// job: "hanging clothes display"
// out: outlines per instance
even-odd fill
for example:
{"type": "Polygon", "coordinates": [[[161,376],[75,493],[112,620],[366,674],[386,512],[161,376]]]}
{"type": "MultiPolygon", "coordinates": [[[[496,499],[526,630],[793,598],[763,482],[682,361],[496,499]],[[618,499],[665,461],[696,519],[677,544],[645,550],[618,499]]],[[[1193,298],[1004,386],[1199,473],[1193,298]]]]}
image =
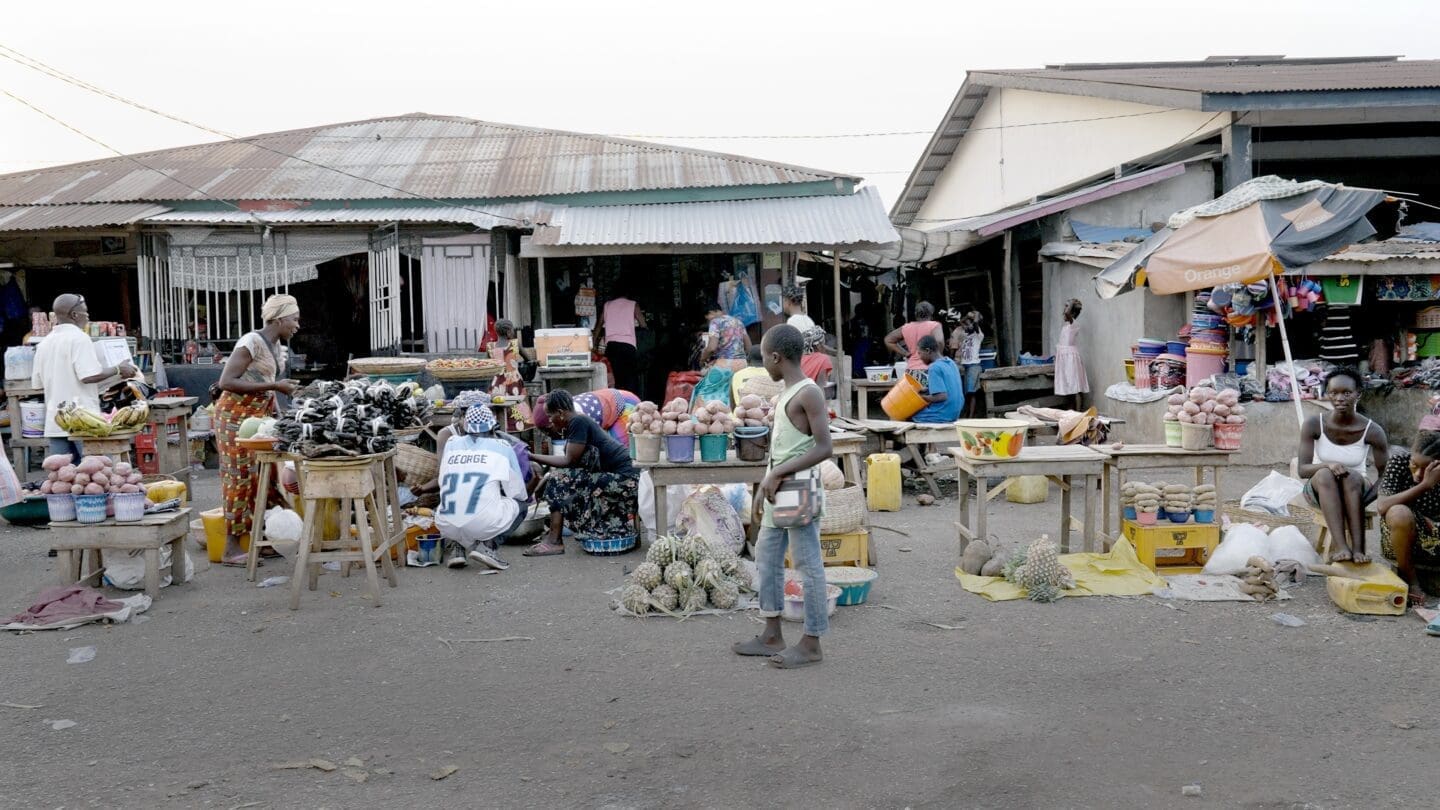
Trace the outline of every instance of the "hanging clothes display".
{"type": "Polygon", "coordinates": [[[1332,305],[1328,309],[1320,337],[1320,359],[1342,366],[1353,366],[1359,361],[1360,356],[1351,321],[1351,307],[1332,305]]]}

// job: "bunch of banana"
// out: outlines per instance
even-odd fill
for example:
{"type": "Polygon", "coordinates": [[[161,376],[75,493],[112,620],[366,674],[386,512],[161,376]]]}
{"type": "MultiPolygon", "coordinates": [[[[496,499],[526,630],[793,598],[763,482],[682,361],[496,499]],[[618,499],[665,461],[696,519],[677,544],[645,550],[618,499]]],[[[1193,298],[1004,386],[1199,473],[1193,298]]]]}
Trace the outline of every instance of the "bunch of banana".
{"type": "Polygon", "coordinates": [[[114,412],[110,418],[111,429],[116,431],[140,427],[148,422],[150,413],[148,402],[141,400],[137,401],[114,412]]]}
{"type": "Polygon", "coordinates": [[[57,409],[55,420],[57,425],[71,434],[98,438],[110,435],[113,430],[113,425],[98,413],[71,400],[62,403],[57,409]]]}

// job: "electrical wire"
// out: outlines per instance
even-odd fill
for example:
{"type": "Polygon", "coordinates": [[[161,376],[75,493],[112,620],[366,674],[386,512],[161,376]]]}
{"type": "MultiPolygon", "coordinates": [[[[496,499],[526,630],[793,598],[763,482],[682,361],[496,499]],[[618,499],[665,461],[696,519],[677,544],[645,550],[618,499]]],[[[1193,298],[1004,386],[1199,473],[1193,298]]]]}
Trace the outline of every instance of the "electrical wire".
{"type": "MultiPolygon", "coordinates": [[[[0,43],[0,58],[4,58],[53,78],[102,96],[224,138],[229,142],[242,143],[264,151],[364,182],[420,200],[457,208],[524,225],[548,223],[532,223],[526,219],[501,214],[450,201],[440,200],[276,149],[258,142],[257,137],[239,138],[219,130],[166,113],[102,89],[49,66],[0,43]],[[10,54],[20,55],[20,60],[10,54]]],[[[131,157],[65,123],[11,93],[4,93],[76,133],[124,157],[139,162],[131,157]]],[[[173,180],[172,176],[144,164],[139,164],[173,180]]],[[[218,200],[202,191],[181,183],[213,200],[218,200]]],[[[232,204],[236,210],[242,210],[232,204]]]]}

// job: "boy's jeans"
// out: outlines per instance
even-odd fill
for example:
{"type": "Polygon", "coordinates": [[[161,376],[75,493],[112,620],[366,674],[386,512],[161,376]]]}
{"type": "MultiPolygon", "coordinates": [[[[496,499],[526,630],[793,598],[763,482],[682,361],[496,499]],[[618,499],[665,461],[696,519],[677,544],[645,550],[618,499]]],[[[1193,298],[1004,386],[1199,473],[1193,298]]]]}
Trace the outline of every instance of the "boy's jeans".
{"type": "Polygon", "coordinates": [[[784,559],[788,542],[796,568],[801,574],[804,587],[804,634],[818,637],[828,630],[827,600],[827,585],[823,567],[819,537],[819,519],[804,527],[787,529],[764,527],[760,530],[755,547],[761,615],[766,618],[781,616],[784,602],[784,559]]]}

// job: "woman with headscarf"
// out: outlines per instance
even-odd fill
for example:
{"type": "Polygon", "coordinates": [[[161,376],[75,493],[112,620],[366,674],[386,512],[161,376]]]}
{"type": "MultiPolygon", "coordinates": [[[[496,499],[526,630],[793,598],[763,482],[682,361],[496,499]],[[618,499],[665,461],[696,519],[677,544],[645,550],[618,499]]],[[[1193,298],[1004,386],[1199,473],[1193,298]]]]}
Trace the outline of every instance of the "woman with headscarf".
{"type": "MultiPolygon", "coordinates": [[[[248,560],[241,550],[241,538],[252,534],[258,476],[253,452],[238,443],[238,431],[246,418],[271,416],[276,408],[274,392],[292,396],[298,385],[285,377],[288,350],[279,342],[289,340],[300,329],[300,313],[297,301],[292,295],[279,294],[268,297],[261,309],[263,328],[246,334],[237,342],[222,371],[218,386],[222,393],[215,405],[216,441],[220,457],[222,498],[225,515],[227,538],[222,564],[243,567],[248,560]]],[[[279,493],[272,490],[266,498],[274,503],[280,503],[279,493]]]]}
{"type": "Polygon", "coordinates": [[[919,341],[925,336],[933,336],[937,342],[943,345],[945,340],[942,325],[933,319],[935,312],[933,305],[925,300],[916,304],[914,320],[903,325],[885,337],[884,343],[894,355],[906,357],[907,373],[923,386],[927,380],[927,367],[919,353],[919,341]]]}
{"type": "Polygon", "coordinates": [[[701,366],[711,365],[733,372],[744,368],[748,365],[746,357],[752,344],[748,331],[739,319],[729,315],[718,303],[712,302],[707,305],[706,317],[708,328],[700,358],[701,366]]]}
{"type": "MultiPolygon", "coordinates": [[[[588,416],[625,448],[629,447],[629,422],[640,402],[639,397],[628,391],[617,389],[601,389],[571,397],[575,412],[588,416]]],[[[547,413],[547,402],[556,392],[538,398],[532,416],[536,427],[554,438],[563,438],[563,428],[557,428],[547,413]]]]}
{"type": "Polygon", "coordinates": [[[550,526],[544,538],[522,553],[526,556],[550,556],[564,553],[562,530],[567,523],[580,538],[611,539],[635,536],[634,521],[638,511],[638,472],[625,448],[592,418],[579,412],[568,391],[558,390],[548,394],[543,407],[552,430],[567,440],[562,454],[532,456],[534,461],[555,468],[542,483],[540,493],[550,506],[550,526]]]}
{"type": "Polygon", "coordinates": [[[804,342],[804,351],[800,364],[802,372],[824,389],[829,382],[834,367],[831,357],[825,352],[826,334],[823,328],[814,325],[802,331],[804,342]]]}

